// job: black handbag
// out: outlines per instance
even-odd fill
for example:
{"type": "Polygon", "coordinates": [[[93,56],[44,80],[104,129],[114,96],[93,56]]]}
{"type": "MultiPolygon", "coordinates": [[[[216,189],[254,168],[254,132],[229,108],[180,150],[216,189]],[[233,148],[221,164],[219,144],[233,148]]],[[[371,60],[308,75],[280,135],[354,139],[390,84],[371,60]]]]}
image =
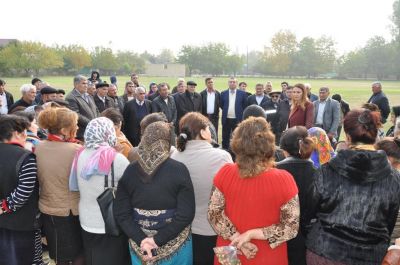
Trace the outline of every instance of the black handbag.
{"type": "Polygon", "coordinates": [[[116,222],[113,212],[113,205],[115,197],[115,193],[114,176],[114,165],[112,162],[111,169],[111,187],[108,187],[108,174],[105,175],[104,180],[104,188],[105,188],[104,192],[99,195],[97,199],[105,225],[105,230],[106,234],[115,236],[119,236],[121,232],[119,227],[116,222]]]}

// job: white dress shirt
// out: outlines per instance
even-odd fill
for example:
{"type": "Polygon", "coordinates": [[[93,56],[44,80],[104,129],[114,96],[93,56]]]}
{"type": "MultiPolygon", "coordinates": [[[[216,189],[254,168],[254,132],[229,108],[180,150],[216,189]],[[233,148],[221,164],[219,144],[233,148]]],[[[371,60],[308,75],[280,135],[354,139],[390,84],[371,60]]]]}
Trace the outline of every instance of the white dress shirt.
{"type": "Polygon", "coordinates": [[[322,125],[323,123],[323,116],[326,104],[326,100],[324,101],[319,101],[319,106],[317,115],[316,120],[316,124],[318,124],[322,125]]]}
{"type": "Polygon", "coordinates": [[[260,105],[264,97],[263,95],[260,96],[256,95],[256,100],[258,105],[260,105]]]}
{"type": "Polygon", "coordinates": [[[229,102],[228,109],[227,118],[231,119],[235,119],[236,118],[235,111],[236,93],[236,89],[234,90],[229,89],[229,102]]]}
{"type": "Polygon", "coordinates": [[[144,102],[145,101],[140,101],[137,99],[135,99],[137,104],[140,106],[142,106],[144,102]]]}
{"type": "Polygon", "coordinates": [[[4,91],[2,95],[0,95],[1,108],[0,106],[0,114],[7,114],[8,112],[8,108],[6,94],[4,91]]]}
{"type": "Polygon", "coordinates": [[[207,114],[214,114],[215,98],[215,92],[213,91],[209,92],[208,90],[207,92],[207,114]]]}

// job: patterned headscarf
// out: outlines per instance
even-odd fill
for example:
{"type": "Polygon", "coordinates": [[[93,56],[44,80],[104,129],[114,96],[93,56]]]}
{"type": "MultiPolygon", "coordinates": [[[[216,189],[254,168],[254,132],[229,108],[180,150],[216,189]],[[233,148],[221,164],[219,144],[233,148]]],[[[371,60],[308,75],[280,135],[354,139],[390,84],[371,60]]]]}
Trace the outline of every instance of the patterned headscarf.
{"type": "Polygon", "coordinates": [[[87,126],[84,135],[84,141],[85,139],[84,147],[92,149],[97,149],[101,146],[109,146],[113,147],[117,144],[117,139],[115,130],[113,122],[109,119],[105,117],[102,117],[91,120],[87,126]]]}
{"type": "Polygon", "coordinates": [[[142,169],[148,176],[152,176],[161,164],[169,157],[170,153],[171,130],[170,125],[164,122],[160,121],[151,124],[146,128],[141,139],[141,141],[138,147],[138,153],[139,157],[138,162],[142,169]]]}
{"type": "Polygon", "coordinates": [[[74,158],[70,175],[69,186],[71,191],[78,191],[77,170],[77,166],[80,155],[84,149],[94,149],[95,151],[84,165],[81,172],[80,177],[87,180],[94,175],[105,175],[109,173],[113,162],[117,152],[113,147],[117,144],[117,138],[113,122],[107,118],[102,117],[91,120],[86,128],[84,135],[85,142],[83,147],[77,151],[74,158]]]}
{"type": "Polygon", "coordinates": [[[329,161],[329,160],[335,156],[335,154],[330,142],[330,141],[326,133],[322,128],[317,127],[313,127],[309,129],[308,128],[308,133],[311,138],[313,138],[316,147],[311,156],[311,160],[313,161],[315,167],[318,168],[322,165],[329,161]]]}

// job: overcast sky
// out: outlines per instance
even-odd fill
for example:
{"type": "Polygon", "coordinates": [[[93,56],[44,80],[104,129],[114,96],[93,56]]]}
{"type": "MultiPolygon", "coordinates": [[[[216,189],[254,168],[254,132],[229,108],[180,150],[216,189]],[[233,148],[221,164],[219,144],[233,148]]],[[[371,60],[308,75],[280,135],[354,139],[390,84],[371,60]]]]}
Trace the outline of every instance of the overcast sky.
{"type": "Polygon", "coordinates": [[[210,42],[225,42],[234,51],[245,52],[247,46],[249,50],[262,50],[263,46],[268,44],[273,34],[282,29],[292,30],[300,40],[304,36],[318,37],[324,34],[333,37],[337,44],[338,51],[342,53],[364,45],[367,40],[375,35],[380,35],[390,40],[390,17],[394,0],[284,0],[271,1],[265,0],[248,0],[244,1],[228,0],[116,0],[109,1],[78,0],[13,0],[1,1],[0,38],[15,38],[21,40],[41,41],[49,45],[56,44],[80,44],[89,49],[100,45],[119,50],[130,50],[141,53],[145,50],[157,54],[162,48],[168,48],[177,53],[183,44],[201,45],[210,42]]]}

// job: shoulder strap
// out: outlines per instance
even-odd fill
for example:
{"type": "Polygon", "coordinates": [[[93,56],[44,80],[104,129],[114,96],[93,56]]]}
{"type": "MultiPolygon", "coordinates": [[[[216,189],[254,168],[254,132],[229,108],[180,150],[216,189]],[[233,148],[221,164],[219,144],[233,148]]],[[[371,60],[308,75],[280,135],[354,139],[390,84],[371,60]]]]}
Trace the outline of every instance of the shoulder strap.
{"type": "Polygon", "coordinates": [[[108,174],[106,174],[104,178],[104,188],[107,189],[108,187],[108,174]]]}
{"type": "Polygon", "coordinates": [[[114,171],[114,162],[112,162],[111,169],[111,187],[114,188],[115,187],[114,178],[114,174],[115,176],[114,171]]]}

